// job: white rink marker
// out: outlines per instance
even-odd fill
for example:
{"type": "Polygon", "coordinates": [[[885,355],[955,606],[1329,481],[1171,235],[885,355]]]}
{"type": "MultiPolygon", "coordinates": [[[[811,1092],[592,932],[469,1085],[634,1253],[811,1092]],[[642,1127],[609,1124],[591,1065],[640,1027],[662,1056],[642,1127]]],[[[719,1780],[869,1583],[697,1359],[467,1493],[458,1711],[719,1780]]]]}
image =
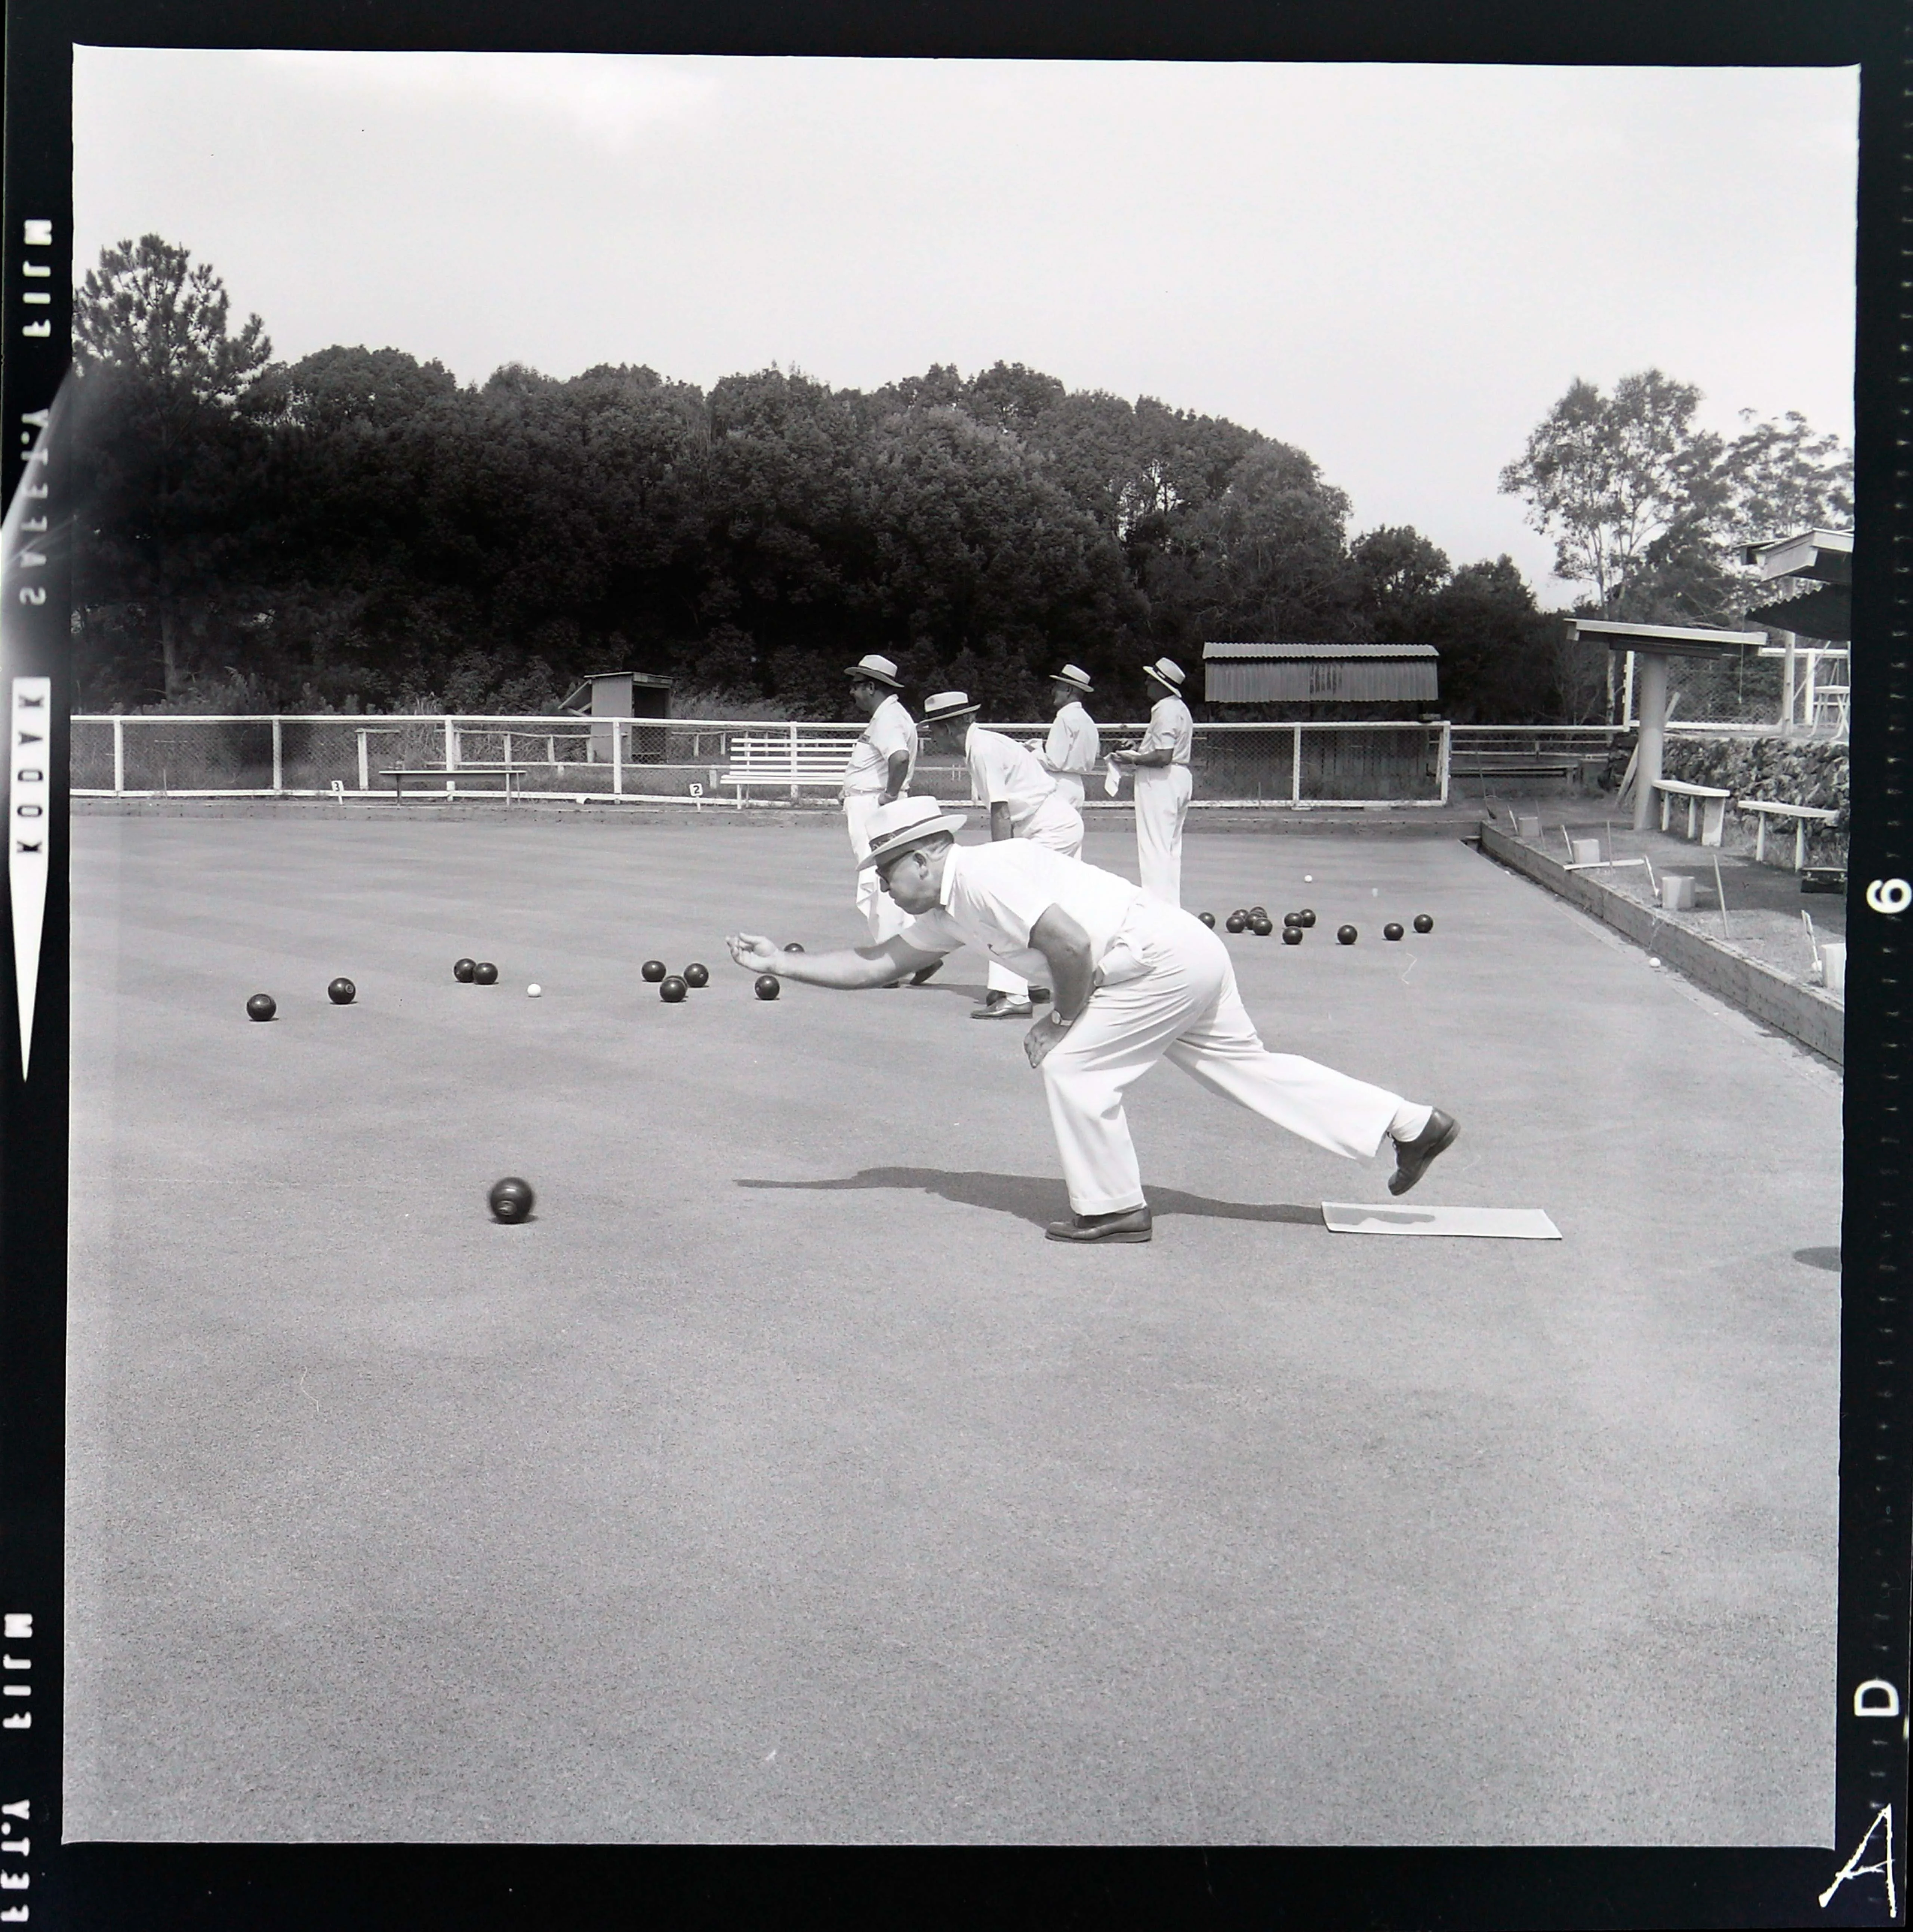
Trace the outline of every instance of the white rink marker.
{"type": "Polygon", "coordinates": [[[1543,1210],[1460,1207],[1413,1208],[1326,1202],[1321,1204],[1324,1223],[1332,1232],[1395,1235],[1434,1235],[1538,1240],[1561,1240],[1560,1232],[1543,1210]]]}

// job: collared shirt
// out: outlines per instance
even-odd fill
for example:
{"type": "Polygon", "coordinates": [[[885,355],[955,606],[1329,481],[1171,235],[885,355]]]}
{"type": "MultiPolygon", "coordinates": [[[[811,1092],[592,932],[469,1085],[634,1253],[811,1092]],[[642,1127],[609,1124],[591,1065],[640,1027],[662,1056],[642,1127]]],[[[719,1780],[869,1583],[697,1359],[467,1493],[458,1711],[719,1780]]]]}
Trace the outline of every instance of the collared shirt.
{"type": "Polygon", "coordinates": [[[1172,764],[1189,764],[1193,740],[1193,720],[1187,706],[1179,697],[1166,694],[1155,704],[1151,712],[1149,730],[1140,748],[1146,751],[1168,748],[1172,752],[1172,764]]]}
{"type": "Polygon", "coordinates": [[[842,797],[861,793],[881,794],[888,788],[887,763],[891,754],[901,751],[909,758],[904,782],[905,789],[916,760],[917,731],[910,715],[897,696],[890,694],[881,701],[854,746],[839,789],[842,797]]]}
{"type": "Polygon", "coordinates": [[[1020,832],[1056,791],[1056,781],[1030,750],[1001,734],[973,724],[966,735],[965,751],[975,799],[986,804],[1006,803],[1009,809],[1013,832],[1020,832]]]}
{"type": "Polygon", "coordinates": [[[1031,930],[1051,906],[1058,906],[1089,934],[1092,965],[1101,964],[1115,936],[1134,910],[1152,904],[1138,886],[1118,875],[1020,838],[978,845],[951,847],[946,857],[938,909],[914,918],[899,936],[920,952],[944,955],[967,943],[984,948],[1019,970],[1018,962],[1038,972],[1045,969],[1044,957],[1030,946],[1031,930]]]}
{"type": "Polygon", "coordinates": [[[1046,763],[1053,771],[1081,775],[1093,772],[1101,759],[1100,736],[1097,726],[1080,702],[1072,700],[1057,712],[1046,743],[1046,763]]]}

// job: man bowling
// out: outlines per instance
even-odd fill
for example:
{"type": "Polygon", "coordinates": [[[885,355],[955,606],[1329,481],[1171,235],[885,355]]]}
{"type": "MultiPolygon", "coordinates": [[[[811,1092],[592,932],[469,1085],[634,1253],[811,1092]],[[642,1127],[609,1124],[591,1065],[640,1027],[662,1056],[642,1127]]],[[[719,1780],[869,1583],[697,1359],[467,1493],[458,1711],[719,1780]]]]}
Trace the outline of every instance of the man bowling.
{"type": "Polygon", "coordinates": [[[1019,838],[960,848],[952,835],[966,821],[927,798],[904,798],[878,808],[869,820],[868,866],[909,922],[882,944],[816,955],[785,954],[767,937],[739,933],[726,941],[734,962],[747,970],[838,990],[881,986],[932,966],[967,942],[1050,986],[1054,1003],[1026,1033],[1024,1051],[1042,1076],[1073,1214],[1047,1228],[1049,1239],[1075,1243],[1149,1241],[1152,1223],[1122,1105],[1128,1086],[1166,1057],[1206,1087],[1315,1144],[1349,1157],[1368,1158],[1392,1144],[1396,1163],[1389,1192],[1405,1194],[1459,1132],[1452,1116],[1296,1056],[1269,1052],[1242,1006],[1226,947],[1200,921],[1116,875],[1019,838]]]}

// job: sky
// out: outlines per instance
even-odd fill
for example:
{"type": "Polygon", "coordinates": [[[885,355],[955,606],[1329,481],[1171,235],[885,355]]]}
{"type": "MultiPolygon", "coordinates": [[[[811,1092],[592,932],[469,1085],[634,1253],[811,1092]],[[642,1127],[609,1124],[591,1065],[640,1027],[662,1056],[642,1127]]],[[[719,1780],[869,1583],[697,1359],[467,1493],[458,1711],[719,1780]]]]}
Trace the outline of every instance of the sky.
{"type": "Polygon", "coordinates": [[[476,382],[510,361],[563,378],[600,363],[635,363],[698,385],[772,364],[863,390],[944,362],[969,374],[1002,359],[1095,388],[1226,417],[1305,449],[1353,502],[1351,530],[1410,523],[1462,562],[1509,553],[1548,605],[1570,601],[1518,500],[1497,492],[1498,472],[1574,378],[1602,386],[1650,365],[1701,388],[1709,427],[1797,410],[1818,429],[1851,436],[1857,70],[1029,62],[75,49],[75,278],[113,243],[152,231],[215,266],[240,317],[257,311],[284,360],[337,344],[396,347],[476,382]]]}

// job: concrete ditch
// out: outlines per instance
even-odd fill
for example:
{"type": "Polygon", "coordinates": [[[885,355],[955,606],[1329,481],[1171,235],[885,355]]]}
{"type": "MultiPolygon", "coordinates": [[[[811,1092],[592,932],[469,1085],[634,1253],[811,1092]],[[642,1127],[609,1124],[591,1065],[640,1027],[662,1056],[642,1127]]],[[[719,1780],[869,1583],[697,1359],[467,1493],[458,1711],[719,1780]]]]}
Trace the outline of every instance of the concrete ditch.
{"type": "Polygon", "coordinates": [[[1479,827],[1479,844],[1484,855],[1537,884],[1638,944],[1668,966],[1752,1017],[1788,1036],[1836,1065],[1843,1065],[1844,1006],[1842,1000],[1787,976],[1731,945],[1668,921],[1656,910],[1602,883],[1597,874],[1569,871],[1563,862],[1518,840],[1501,827],[1485,819],[1479,827]]]}

